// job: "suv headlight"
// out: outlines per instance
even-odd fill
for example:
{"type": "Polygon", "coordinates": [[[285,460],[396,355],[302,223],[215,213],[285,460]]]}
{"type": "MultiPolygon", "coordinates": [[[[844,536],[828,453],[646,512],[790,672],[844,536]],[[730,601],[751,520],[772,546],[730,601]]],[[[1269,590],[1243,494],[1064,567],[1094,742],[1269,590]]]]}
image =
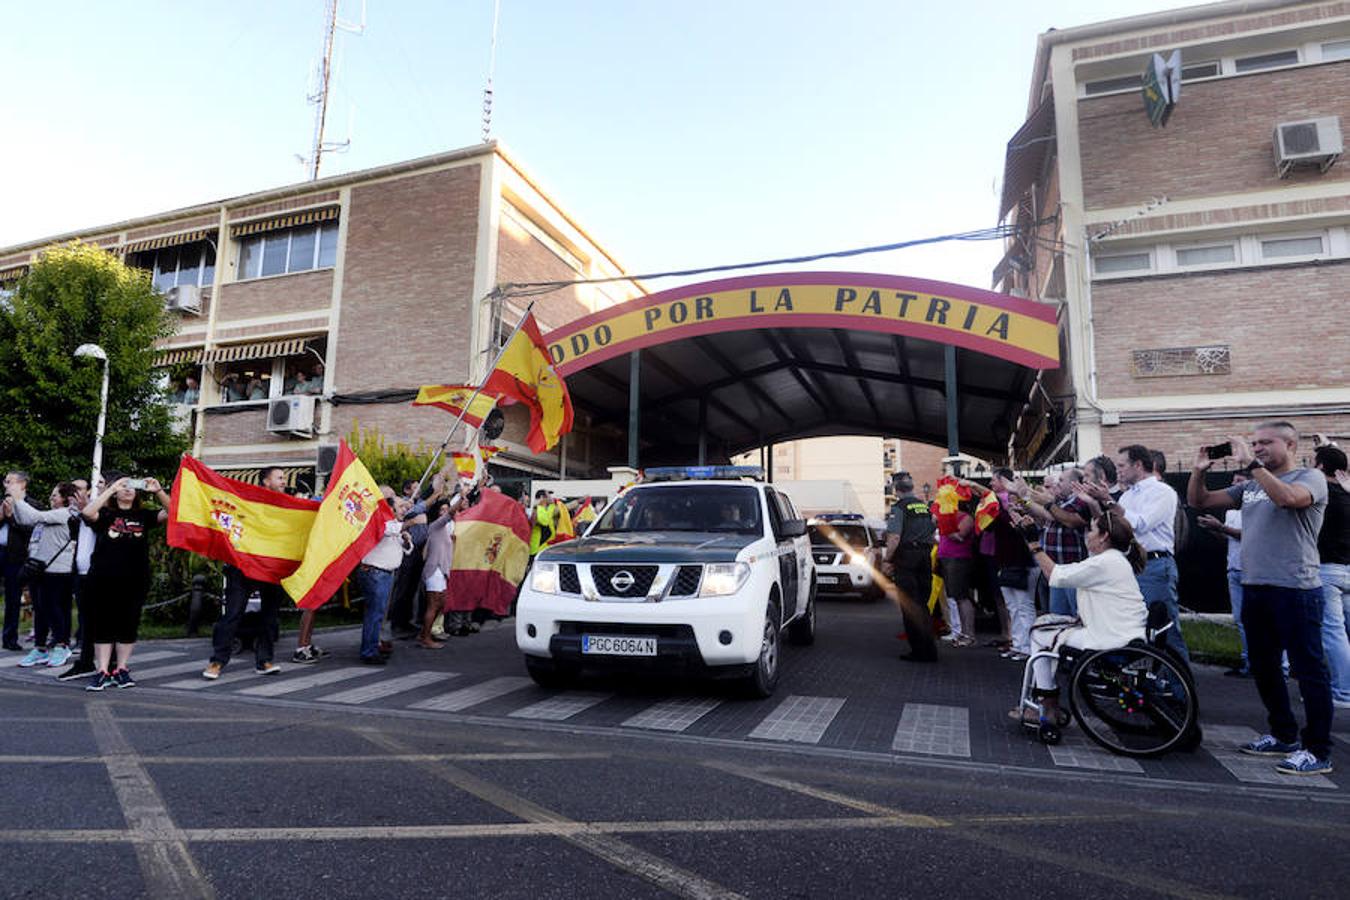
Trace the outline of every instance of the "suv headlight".
{"type": "Polygon", "coordinates": [[[743,562],[709,564],[705,566],[700,593],[701,597],[727,596],[736,593],[747,582],[751,571],[749,565],[743,562]]]}
{"type": "Polygon", "coordinates": [[[867,556],[865,554],[858,552],[851,552],[848,557],[848,562],[855,565],[868,565],[869,563],[867,556]]]}
{"type": "Polygon", "coordinates": [[[547,594],[558,594],[559,580],[558,565],[554,563],[536,561],[532,570],[531,586],[535,592],[547,594]]]}

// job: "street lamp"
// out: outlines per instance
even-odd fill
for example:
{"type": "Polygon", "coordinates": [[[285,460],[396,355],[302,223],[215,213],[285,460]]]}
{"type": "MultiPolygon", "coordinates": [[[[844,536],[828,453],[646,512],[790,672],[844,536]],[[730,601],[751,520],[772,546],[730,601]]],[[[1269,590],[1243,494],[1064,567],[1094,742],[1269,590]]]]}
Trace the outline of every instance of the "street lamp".
{"type": "Polygon", "coordinates": [[[93,465],[90,483],[90,492],[96,492],[101,470],[103,448],[102,444],[105,429],[107,402],[109,386],[109,368],[107,354],[98,344],[81,344],[74,352],[75,358],[94,358],[102,363],[101,405],[98,419],[93,457],[93,465]]]}

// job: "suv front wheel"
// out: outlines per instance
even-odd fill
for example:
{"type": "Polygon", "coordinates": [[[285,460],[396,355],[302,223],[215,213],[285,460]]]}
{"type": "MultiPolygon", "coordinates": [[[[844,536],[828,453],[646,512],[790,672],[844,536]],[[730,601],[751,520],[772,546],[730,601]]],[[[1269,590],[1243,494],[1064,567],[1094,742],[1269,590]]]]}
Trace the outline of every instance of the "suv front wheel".
{"type": "Polygon", "coordinates": [[[816,599],[817,591],[816,582],[813,575],[811,583],[805,610],[802,614],[788,625],[787,634],[788,640],[795,645],[808,646],[814,643],[816,631],[816,599]]]}
{"type": "Polygon", "coordinates": [[[745,687],[750,696],[763,699],[773,695],[779,679],[781,655],[780,613],[776,602],[772,602],[767,606],[759,656],[750,675],[747,677],[745,687]]]}

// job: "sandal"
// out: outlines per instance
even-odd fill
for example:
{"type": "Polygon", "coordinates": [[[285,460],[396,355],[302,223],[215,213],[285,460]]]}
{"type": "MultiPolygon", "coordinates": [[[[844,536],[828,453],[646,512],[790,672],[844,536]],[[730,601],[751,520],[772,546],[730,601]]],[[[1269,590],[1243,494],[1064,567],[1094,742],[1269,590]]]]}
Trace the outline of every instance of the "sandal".
{"type": "Polygon", "coordinates": [[[444,649],[445,645],[444,643],[440,643],[430,639],[422,639],[420,638],[416,640],[415,645],[420,648],[430,650],[439,650],[444,649]]]}
{"type": "Polygon", "coordinates": [[[952,642],[953,647],[967,648],[975,646],[977,642],[975,638],[966,635],[961,635],[952,642]]]}
{"type": "Polygon", "coordinates": [[[1007,714],[1008,718],[1016,722],[1026,725],[1039,726],[1041,720],[1040,714],[1036,711],[1028,707],[1022,707],[1009,710],[1007,714]]]}

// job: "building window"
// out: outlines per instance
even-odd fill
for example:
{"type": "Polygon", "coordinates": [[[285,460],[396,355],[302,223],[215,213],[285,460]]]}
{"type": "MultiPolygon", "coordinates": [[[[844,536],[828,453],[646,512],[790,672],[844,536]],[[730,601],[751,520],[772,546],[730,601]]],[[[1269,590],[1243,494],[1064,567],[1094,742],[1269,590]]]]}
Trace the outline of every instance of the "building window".
{"type": "Polygon", "coordinates": [[[303,350],[297,354],[258,359],[216,363],[214,376],[219,389],[219,403],[225,404],[267,400],[293,394],[321,395],[325,385],[325,373],[322,361],[326,357],[327,339],[317,338],[305,342],[303,350]]]}
{"type": "Polygon", "coordinates": [[[1322,59],[1324,62],[1350,59],[1350,40],[1339,40],[1321,44],[1322,59]]]}
{"type": "Polygon", "coordinates": [[[1094,96],[1100,94],[1131,90],[1141,90],[1143,82],[1140,74],[1087,82],[1085,86],[1085,91],[1088,96],[1094,96]]]}
{"type": "Polygon", "coordinates": [[[1094,256],[1094,269],[1099,274],[1112,274],[1139,271],[1148,271],[1151,267],[1151,256],[1148,251],[1132,253],[1094,256]]]}
{"type": "Polygon", "coordinates": [[[1321,235],[1262,239],[1260,242],[1262,257],[1266,259],[1276,259],[1321,256],[1324,252],[1324,242],[1321,235]]]}
{"type": "Polygon", "coordinates": [[[240,239],[239,259],[237,280],[242,280],[332,267],[336,264],[338,225],[335,221],[319,225],[311,225],[253,235],[240,239]]]}
{"type": "Polygon", "coordinates": [[[1291,50],[1234,59],[1234,65],[1235,71],[1240,74],[1274,68],[1297,65],[1299,61],[1299,50],[1291,50]]]}
{"type": "Polygon", "coordinates": [[[1221,74],[1220,61],[1214,60],[1185,65],[1182,69],[1182,83],[1186,82],[1217,77],[1221,74]]]}
{"type": "Polygon", "coordinates": [[[132,254],[128,261],[131,266],[151,271],[154,287],[162,293],[178,286],[190,286],[209,287],[213,284],[216,259],[214,246],[208,241],[197,241],[190,243],[132,254]]]}
{"type": "Polygon", "coordinates": [[[1179,248],[1176,251],[1177,266],[1188,267],[1230,264],[1236,262],[1237,257],[1235,245],[1229,243],[1224,244],[1179,248]]]}

